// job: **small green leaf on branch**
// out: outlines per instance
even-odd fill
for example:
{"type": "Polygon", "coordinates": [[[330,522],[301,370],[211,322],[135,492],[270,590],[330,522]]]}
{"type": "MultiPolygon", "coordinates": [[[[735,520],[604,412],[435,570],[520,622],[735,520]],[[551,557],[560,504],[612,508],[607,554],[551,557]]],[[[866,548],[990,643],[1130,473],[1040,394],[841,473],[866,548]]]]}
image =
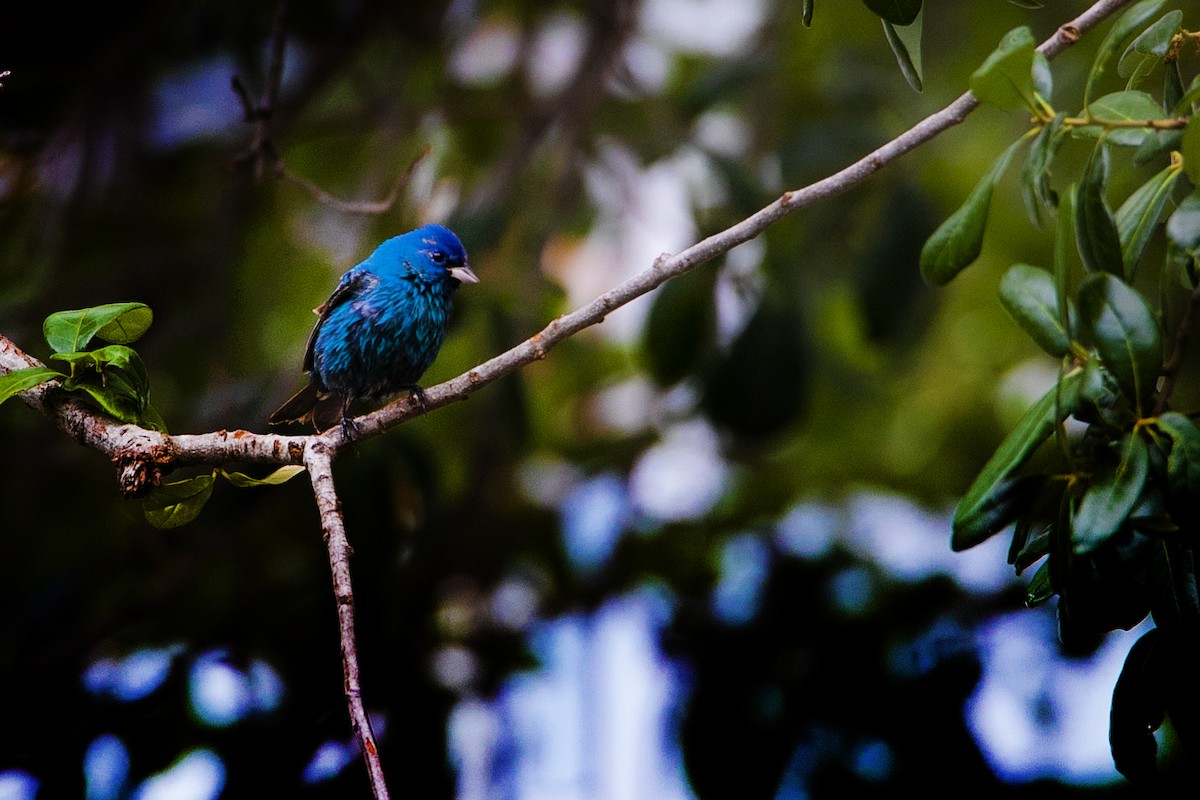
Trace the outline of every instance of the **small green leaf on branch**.
{"type": "Polygon", "coordinates": [[[152,312],[145,304],[133,302],[107,304],[85,309],[57,312],[47,317],[42,328],[47,342],[55,353],[66,353],[80,351],[96,336],[116,344],[128,344],[138,339],[149,327],[152,321],[152,312]]]}
{"type": "Polygon", "coordinates": [[[1115,23],[1101,43],[1089,74],[1084,93],[1084,106],[1088,105],[1095,85],[1105,72],[1111,60],[1129,37],[1149,23],[1160,11],[1166,0],[1141,0],[1126,11],[1115,23]]]}
{"type": "Polygon", "coordinates": [[[883,23],[886,39],[894,54],[903,75],[911,87],[920,93],[923,89],[921,45],[923,22],[923,13],[919,13],[911,24],[898,26],[885,19],[883,23]]]}
{"type": "Polygon", "coordinates": [[[1119,278],[1105,273],[1096,273],[1085,278],[1080,285],[1078,295],[1081,325],[1102,360],[1136,410],[1139,418],[1145,417],[1162,365],[1161,332],[1154,313],[1139,293],[1119,278]]]}
{"type": "Polygon", "coordinates": [[[12,371],[0,376],[0,404],[18,394],[33,388],[45,382],[66,377],[61,372],[45,366],[35,366],[12,371]]]}
{"type": "Polygon", "coordinates": [[[1006,34],[998,47],[971,76],[969,85],[971,91],[981,103],[995,106],[1003,110],[1012,110],[1024,106],[1037,113],[1041,104],[1037,100],[1033,72],[1036,44],[1032,33],[1028,27],[1022,25],[1006,34]]]}
{"type": "Polygon", "coordinates": [[[953,523],[952,550],[961,551],[981,543],[1012,521],[1018,509],[1011,501],[1020,485],[1012,475],[1052,433],[1059,422],[1072,412],[1077,400],[1082,370],[1076,370],[1066,375],[1028,410],[990,458],[956,508],[953,523]]]}
{"type": "Polygon", "coordinates": [[[943,222],[924,245],[920,257],[920,271],[925,281],[936,286],[945,285],[978,257],[981,251],[992,195],[1000,178],[1024,140],[1019,139],[1003,151],[967,197],[962,206],[943,222]]]}
{"type": "Polygon", "coordinates": [[[1034,339],[1041,348],[1051,355],[1061,357],[1066,356],[1070,348],[1069,334],[1060,320],[1058,309],[1059,300],[1053,277],[1047,270],[1027,264],[1016,264],[1008,269],[998,285],[1001,303],[1022,329],[1034,339]]]}
{"type": "Polygon", "coordinates": [[[1132,281],[1138,264],[1152,235],[1156,229],[1181,171],[1177,165],[1171,165],[1151,178],[1125,201],[1115,214],[1115,220],[1121,245],[1124,278],[1128,282],[1132,281]]]}
{"type": "Polygon", "coordinates": [[[158,528],[168,529],[178,527],[190,522],[197,517],[212,493],[215,477],[212,473],[195,476],[179,481],[164,484],[151,491],[142,501],[144,514],[149,523],[158,528]]]}
{"type": "Polygon", "coordinates": [[[1073,520],[1071,536],[1074,552],[1078,555],[1085,555],[1095,551],[1098,547],[1115,535],[1137,504],[1149,475],[1149,455],[1146,443],[1136,431],[1128,432],[1118,446],[1119,460],[1112,468],[1101,473],[1085,492],[1073,520]]]}
{"type": "Polygon", "coordinates": [[[1108,179],[1108,151],[1102,139],[1094,149],[1085,168],[1077,191],[1075,224],[1076,244],[1084,265],[1090,272],[1107,272],[1117,275],[1124,275],[1121,244],[1115,220],[1105,198],[1108,179]]]}
{"type": "Polygon", "coordinates": [[[305,471],[305,467],[298,465],[284,465],[263,478],[255,478],[240,472],[228,472],[222,469],[219,473],[232,484],[238,487],[247,488],[271,485],[281,485],[297,475],[305,471]]]}

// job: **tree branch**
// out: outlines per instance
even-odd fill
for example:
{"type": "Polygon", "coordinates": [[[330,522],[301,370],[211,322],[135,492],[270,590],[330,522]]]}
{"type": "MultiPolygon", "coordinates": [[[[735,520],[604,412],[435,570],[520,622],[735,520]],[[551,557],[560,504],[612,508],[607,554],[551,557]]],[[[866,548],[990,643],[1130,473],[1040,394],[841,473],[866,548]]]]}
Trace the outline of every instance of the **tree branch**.
{"type": "MultiPolygon", "coordinates": [[[[662,284],[720,256],[761,234],[766,228],[797,211],[848,191],[887,165],[963,121],[980,104],[969,91],[887,143],[834,174],[802,188],[788,192],[748,218],[673,255],[663,254],[652,265],[585,305],[554,320],[525,341],[454,378],[425,390],[424,409],[413,397],[403,397],[356,420],[356,442],[373,437],[421,413],[464,399],[488,384],[532,362],[541,359],[559,342],[603,321],[609,313],[650,292],[662,284]]],[[[236,461],[285,465],[303,463],[303,453],[315,442],[329,448],[332,458],[345,443],[339,426],[319,435],[284,436],[241,431],[171,436],[116,422],[94,412],[80,401],[46,402],[51,384],[21,394],[26,403],[55,418],[57,425],[83,444],[105,452],[116,460],[133,458],[139,450],[154,460],[160,473],[182,465],[220,465],[236,461]]],[[[1037,49],[1050,59],[1131,0],[1099,0],[1076,18],[1063,25],[1037,49]]],[[[0,371],[40,365],[0,334],[0,371]]]]}
{"type": "Polygon", "coordinates": [[[374,796],[378,800],[386,800],[389,796],[375,739],[362,699],[355,634],[353,593],[349,565],[351,550],[346,534],[340,504],[333,481],[332,470],[333,451],[322,441],[312,441],[304,453],[304,463],[308,470],[319,511],[330,563],[338,617],[344,681],[344,692],[352,726],[363,755],[374,796]]]}

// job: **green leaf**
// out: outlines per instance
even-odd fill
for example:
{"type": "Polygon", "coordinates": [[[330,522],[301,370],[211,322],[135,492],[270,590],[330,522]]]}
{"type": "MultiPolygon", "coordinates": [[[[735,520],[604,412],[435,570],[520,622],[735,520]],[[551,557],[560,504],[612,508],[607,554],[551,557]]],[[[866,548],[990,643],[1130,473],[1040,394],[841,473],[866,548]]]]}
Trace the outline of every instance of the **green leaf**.
{"type": "Polygon", "coordinates": [[[1140,637],[1129,650],[1114,688],[1111,707],[1109,736],[1113,761],[1119,772],[1136,785],[1150,786],[1159,778],[1157,759],[1158,744],[1153,734],[1162,724],[1166,715],[1164,687],[1169,686],[1173,669],[1172,658],[1164,654],[1164,649],[1156,644],[1161,635],[1159,628],[1152,628],[1140,637]]]}
{"type": "Polygon", "coordinates": [[[999,284],[999,294],[1001,302],[1007,311],[1026,333],[1044,350],[1050,354],[1059,357],[1065,356],[1070,350],[1069,334],[1060,321],[1058,309],[1059,300],[1052,275],[1044,269],[1026,264],[1016,264],[1008,269],[999,284]]]}
{"type": "Polygon", "coordinates": [[[920,270],[925,281],[936,286],[945,285],[977,258],[981,251],[991,199],[996,185],[1024,139],[1019,139],[1003,151],[967,197],[962,206],[951,215],[932,235],[923,247],[920,258],[920,270]]]}
{"type": "Polygon", "coordinates": [[[83,309],[53,313],[47,317],[42,328],[47,342],[56,353],[64,353],[80,351],[96,336],[117,344],[127,344],[139,338],[150,326],[152,319],[152,312],[145,304],[132,302],[109,304],[83,309]]]}
{"type": "Polygon", "coordinates": [[[1132,65],[1147,57],[1160,60],[1167,54],[1174,34],[1178,32],[1183,18],[1183,10],[1173,10],[1165,15],[1138,36],[1128,46],[1118,62],[1118,74],[1127,78],[1133,71],[1132,65]]]}
{"type": "Polygon", "coordinates": [[[1131,74],[1126,83],[1126,89],[1131,90],[1143,83],[1162,61],[1151,57],[1138,56],[1131,74]]]}
{"type": "Polygon", "coordinates": [[[1071,413],[1076,401],[1082,370],[1075,370],[1065,376],[1028,410],[990,458],[956,507],[952,532],[952,550],[961,551],[980,543],[999,531],[1012,520],[1011,514],[998,514],[997,510],[1012,511],[1011,501],[1020,485],[1012,476],[1042,442],[1050,437],[1058,423],[1071,413]]]}
{"type": "Polygon", "coordinates": [[[152,325],[153,317],[151,309],[143,304],[132,304],[133,308],[117,317],[96,332],[97,337],[113,344],[126,345],[137,341],[148,329],[152,325]]]}
{"type": "Polygon", "coordinates": [[[165,529],[178,527],[188,523],[196,518],[211,495],[215,480],[214,474],[205,474],[178,481],[164,484],[152,490],[143,500],[143,512],[148,522],[155,527],[165,529]]]}
{"type": "Polygon", "coordinates": [[[1037,96],[1047,101],[1054,95],[1054,73],[1050,72],[1050,59],[1033,49],[1033,91],[1039,92],[1037,96]]]}
{"type": "MultiPolygon", "coordinates": [[[[1108,94],[1092,102],[1083,114],[1093,120],[1110,123],[1142,123],[1167,119],[1166,115],[1159,103],[1148,93],[1138,90],[1126,90],[1108,94]]],[[[1137,147],[1155,132],[1149,127],[1131,128],[1127,127],[1106,129],[1101,125],[1087,125],[1076,129],[1076,134],[1094,138],[1104,135],[1106,141],[1114,144],[1137,147]]]]}
{"type": "Polygon", "coordinates": [[[1108,152],[1102,140],[1095,148],[1085,168],[1078,190],[1076,201],[1075,230],[1077,247],[1085,267],[1092,272],[1108,272],[1118,275],[1123,275],[1122,248],[1116,224],[1105,197],[1108,175],[1108,152]]]}
{"type": "Polygon", "coordinates": [[[1058,202],[1057,197],[1049,184],[1050,167],[1065,137],[1064,124],[1065,114],[1059,113],[1044,125],[1034,140],[1026,157],[1022,170],[1020,188],[1026,211],[1031,223],[1040,228],[1042,211],[1054,209],[1058,202]]]}
{"type": "Polygon", "coordinates": [[[1185,170],[1194,187],[1200,187],[1200,112],[1191,116],[1183,132],[1180,147],[1180,152],[1183,158],[1185,170]]]}
{"type": "Polygon", "coordinates": [[[67,377],[58,371],[44,366],[35,366],[14,370],[0,376],[0,404],[18,394],[48,381],[67,377]]]}
{"type": "Polygon", "coordinates": [[[1170,438],[1172,446],[1168,456],[1167,467],[1168,486],[1172,494],[1178,498],[1193,502],[1200,497],[1200,427],[1186,415],[1175,412],[1166,412],[1158,417],[1155,424],[1158,430],[1170,438]]]}
{"type": "Polygon", "coordinates": [[[1035,91],[1042,100],[1050,100],[1053,94],[1053,77],[1048,59],[1041,53],[1035,50],[1032,65],[1032,77],[1035,91]]]}
{"type": "Polygon", "coordinates": [[[1171,116],[1179,117],[1192,115],[1193,110],[1192,106],[1198,101],[1200,101],[1200,74],[1197,74],[1192,80],[1187,90],[1182,95],[1172,106],[1171,116]]]}
{"type": "Polygon", "coordinates": [[[91,380],[83,381],[74,378],[64,381],[64,389],[83,392],[102,410],[123,423],[138,425],[143,406],[136,390],[129,382],[115,373],[106,375],[106,379],[102,384],[91,380]]]}
{"type": "Polygon", "coordinates": [[[1123,273],[1126,281],[1132,282],[1137,265],[1159,221],[1181,171],[1173,166],[1169,166],[1150,179],[1131,195],[1116,212],[1115,219],[1122,250],[1123,273]]]}
{"type": "Polygon", "coordinates": [[[1135,152],[1133,159],[1138,166],[1143,166],[1157,160],[1163,155],[1179,149],[1181,145],[1183,130],[1157,130],[1149,133],[1135,152]]]}
{"type": "Polygon", "coordinates": [[[922,9],[922,0],[862,0],[866,6],[885,21],[898,25],[910,25],[922,9]]]}
{"type": "Polygon", "coordinates": [[[247,488],[271,485],[281,485],[297,475],[305,471],[305,467],[298,465],[288,465],[280,467],[265,477],[261,478],[255,478],[240,472],[228,472],[222,469],[219,473],[236,487],[247,488]]]}
{"type": "Polygon", "coordinates": [[[1081,323],[1108,371],[1113,375],[1135,408],[1139,418],[1144,417],[1162,365],[1162,350],[1160,330],[1154,314],[1140,294],[1117,277],[1102,272],[1085,277],[1078,288],[1081,323]]]}
{"type": "Polygon", "coordinates": [[[1086,108],[1093,91],[1094,86],[1104,73],[1110,61],[1126,40],[1145,25],[1160,12],[1166,0],[1142,0],[1127,10],[1114,24],[1099,47],[1085,87],[1084,104],[1086,108]]]}
{"type": "Polygon", "coordinates": [[[805,28],[811,27],[813,12],[814,0],[802,0],[801,6],[802,8],[802,22],[805,28]]]}
{"type": "Polygon", "coordinates": [[[1177,247],[1188,253],[1194,258],[1200,251],[1200,189],[1196,189],[1183,200],[1168,219],[1166,229],[1167,238],[1177,247]]]}
{"type": "Polygon", "coordinates": [[[1073,415],[1081,421],[1091,425],[1105,426],[1115,431],[1127,430],[1136,422],[1137,418],[1130,403],[1124,395],[1118,382],[1097,358],[1090,358],[1084,363],[1078,403],[1073,415]]]}
{"type": "Polygon", "coordinates": [[[1074,225],[1077,190],[1076,184],[1072,184],[1064,194],[1057,210],[1054,255],[1054,276],[1059,306],[1059,318],[1062,325],[1069,328],[1069,314],[1068,303],[1071,268],[1071,253],[1075,251],[1074,242],[1074,225]]]}
{"type": "Polygon", "coordinates": [[[1032,608],[1038,606],[1055,595],[1052,585],[1049,562],[1046,562],[1035,572],[1027,587],[1025,603],[1027,607],[1032,608]]]}
{"type": "Polygon", "coordinates": [[[886,39],[894,54],[903,75],[911,87],[918,92],[923,90],[921,43],[923,24],[923,14],[919,13],[912,24],[897,27],[887,20],[882,20],[886,39]]]}
{"type": "Polygon", "coordinates": [[[1029,27],[1023,26],[1012,30],[1003,38],[999,46],[971,76],[969,85],[972,93],[981,103],[995,106],[1003,110],[1011,110],[1024,106],[1036,111],[1038,107],[1033,76],[1034,59],[1036,44],[1029,27]]]}
{"type": "Polygon", "coordinates": [[[168,429],[165,421],[156,409],[151,405],[147,404],[139,416],[138,423],[141,427],[151,430],[168,433],[168,429]]]}
{"type": "Polygon", "coordinates": [[[1010,561],[1013,565],[1018,575],[1034,563],[1049,554],[1055,529],[1053,524],[1043,524],[1035,530],[1031,530],[1019,549],[1015,554],[1010,551],[1010,561]]]}
{"type": "Polygon", "coordinates": [[[1180,103],[1185,93],[1182,81],[1182,75],[1180,71],[1178,59],[1173,59],[1164,71],[1163,89],[1162,94],[1164,108],[1171,109],[1180,103]]]}
{"type": "Polygon", "coordinates": [[[1078,555],[1087,555],[1114,536],[1138,502],[1149,474],[1149,455],[1146,443],[1136,432],[1129,432],[1118,446],[1120,457],[1114,468],[1101,472],[1085,492],[1073,521],[1071,535],[1074,552],[1078,555]]]}
{"type": "Polygon", "coordinates": [[[644,355],[646,368],[651,378],[661,387],[671,386],[701,369],[706,359],[712,355],[715,346],[716,314],[713,294],[715,273],[711,272],[707,275],[692,273],[668,282],[658,289],[649,310],[643,330],[641,351],[644,355]]]}
{"type": "Polygon", "coordinates": [[[143,362],[135,350],[124,345],[109,345],[95,350],[53,354],[50,358],[70,363],[72,379],[67,388],[74,390],[82,384],[88,382],[86,376],[80,372],[93,369],[101,383],[107,383],[111,377],[104,371],[113,369],[121,370],[137,398],[138,410],[143,411],[149,402],[150,388],[148,374],[143,362]]]}

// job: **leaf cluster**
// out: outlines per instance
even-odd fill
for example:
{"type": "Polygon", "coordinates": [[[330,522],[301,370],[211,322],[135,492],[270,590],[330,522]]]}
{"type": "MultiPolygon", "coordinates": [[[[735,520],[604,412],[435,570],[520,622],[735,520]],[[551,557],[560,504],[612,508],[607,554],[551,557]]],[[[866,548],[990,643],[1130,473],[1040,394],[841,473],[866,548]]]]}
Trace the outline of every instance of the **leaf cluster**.
{"type": "MultiPolygon", "coordinates": [[[[887,42],[905,79],[913,89],[919,92],[923,90],[923,71],[921,51],[921,42],[923,30],[923,0],[863,0],[864,5],[881,20],[887,42]]],[[[802,22],[807,27],[812,24],[815,0],[802,0],[802,22]]],[[[1012,4],[1025,8],[1041,8],[1043,4],[1038,0],[1007,0],[1012,4]]]]}
{"type": "MultiPolygon", "coordinates": [[[[1081,110],[1070,115],[1053,107],[1053,77],[1028,28],[1013,29],[971,78],[971,90],[982,104],[1031,114],[1032,127],[999,155],[963,203],[926,242],[921,259],[922,274],[930,284],[945,285],[980,256],[993,193],[1020,149],[1026,149],[1019,189],[1032,226],[1053,219],[1055,242],[1052,268],[1017,263],[1005,272],[999,284],[1000,301],[1016,323],[1048,354],[1060,360],[1059,378],[1007,435],[956,506],[951,546],[962,551],[1011,526],[1009,561],[1019,573],[1041,561],[1027,588],[1027,604],[1034,607],[1057,595],[1061,638],[1068,648],[1087,649],[1108,631],[1131,628],[1151,614],[1158,627],[1130,653],[1114,699],[1111,738],[1115,763],[1131,779],[1155,773],[1155,748],[1151,734],[1168,715],[1180,722],[1195,715],[1190,692],[1163,691],[1174,675],[1195,670],[1194,647],[1175,646],[1200,636],[1200,604],[1194,591],[1200,485],[1200,411],[1169,411],[1179,358],[1164,366],[1164,343],[1177,340],[1167,323],[1174,295],[1187,295],[1192,309],[1199,295],[1197,267],[1200,240],[1200,75],[1186,86],[1177,55],[1183,12],[1162,13],[1165,0],[1144,0],[1128,9],[1104,38],[1087,79],[1081,110]],[[1149,175],[1113,209],[1113,161],[1118,158],[1149,175]],[[1078,145],[1089,148],[1078,175],[1060,192],[1051,183],[1065,174],[1059,152],[1078,145]],[[1091,100],[1113,64],[1126,86],[1091,100]],[[1140,286],[1158,284],[1158,307],[1149,301],[1140,286]]],[[[1191,326],[1190,312],[1179,325],[1191,326]]]]}
{"type": "MultiPolygon", "coordinates": [[[[166,424],[150,403],[150,382],[143,360],[129,345],[145,334],[154,319],[151,309],[143,303],[121,302],[81,309],[57,312],[47,316],[43,326],[44,337],[53,352],[49,360],[65,364],[64,370],[42,365],[15,370],[0,377],[0,403],[22,392],[47,383],[57,382],[61,391],[77,393],[98,410],[126,423],[166,433],[166,424]],[[97,340],[109,343],[103,346],[86,349],[97,340]]],[[[172,529],[195,519],[211,495],[218,474],[239,488],[282,484],[304,470],[301,466],[282,466],[262,479],[221,469],[155,487],[143,501],[144,516],[155,527],[172,529]]]]}
{"type": "Polygon", "coordinates": [[[142,358],[128,345],[139,339],[150,327],[153,317],[151,309],[143,303],[120,302],[83,309],[57,312],[47,317],[43,325],[44,338],[53,352],[49,360],[63,363],[62,369],[46,366],[36,366],[14,371],[0,377],[0,403],[19,393],[56,380],[63,391],[80,394],[93,406],[122,422],[165,431],[162,419],[150,404],[150,382],[142,358]],[[96,339],[109,343],[103,346],[88,349],[96,339]]]}

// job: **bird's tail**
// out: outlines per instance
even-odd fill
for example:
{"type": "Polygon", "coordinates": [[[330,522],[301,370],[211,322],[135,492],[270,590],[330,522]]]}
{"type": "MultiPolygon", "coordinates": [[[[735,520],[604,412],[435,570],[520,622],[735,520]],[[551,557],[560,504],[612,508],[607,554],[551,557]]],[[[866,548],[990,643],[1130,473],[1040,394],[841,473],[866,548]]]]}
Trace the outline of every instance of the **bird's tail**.
{"type": "Polygon", "coordinates": [[[320,398],[316,386],[311,382],[303,387],[271,414],[267,420],[269,425],[278,425],[290,422],[303,422],[310,414],[320,398]]]}
{"type": "Polygon", "coordinates": [[[291,422],[303,422],[311,418],[314,427],[318,432],[322,432],[341,422],[345,413],[343,398],[335,393],[319,392],[314,383],[310,382],[302,388],[269,416],[267,422],[271,425],[278,425],[291,422]]]}

